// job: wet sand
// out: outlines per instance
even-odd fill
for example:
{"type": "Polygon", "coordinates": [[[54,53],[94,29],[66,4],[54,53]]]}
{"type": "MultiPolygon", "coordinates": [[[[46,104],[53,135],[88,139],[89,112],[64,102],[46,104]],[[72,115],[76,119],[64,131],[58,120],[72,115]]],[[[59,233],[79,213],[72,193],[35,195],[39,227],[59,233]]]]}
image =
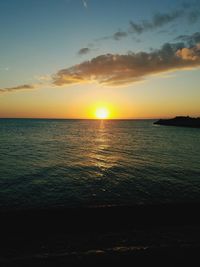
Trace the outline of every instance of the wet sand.
{"type": "Polygon", "coordinates": [[[149,266],[150,264],[154,266],[195,266],[195,261],[199,261],[200,249],[200,221],[199,217],[200,203],[184,203],[180,204],[152,205],[140,205],[128,207],[96,207],[84,208],[37,210],[1,212],[1,226],[0,230],[1,236],[0,266],[83,266],[84,263],[88,266],[104,266],[113,264],[120,266],[149,266]]]}

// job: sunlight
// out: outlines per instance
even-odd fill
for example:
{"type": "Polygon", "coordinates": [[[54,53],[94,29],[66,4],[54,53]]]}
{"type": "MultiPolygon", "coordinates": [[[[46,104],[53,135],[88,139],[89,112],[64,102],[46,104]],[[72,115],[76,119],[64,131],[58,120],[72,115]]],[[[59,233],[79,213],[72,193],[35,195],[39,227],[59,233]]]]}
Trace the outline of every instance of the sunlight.
{"type": "Polygon", "coordinates": [[[96,109],[95,113],[95,117],[99,119],[108,119],[109,117],[110,112],[109,112],[108,108],[104,107],[100,107],[96,109]]]}

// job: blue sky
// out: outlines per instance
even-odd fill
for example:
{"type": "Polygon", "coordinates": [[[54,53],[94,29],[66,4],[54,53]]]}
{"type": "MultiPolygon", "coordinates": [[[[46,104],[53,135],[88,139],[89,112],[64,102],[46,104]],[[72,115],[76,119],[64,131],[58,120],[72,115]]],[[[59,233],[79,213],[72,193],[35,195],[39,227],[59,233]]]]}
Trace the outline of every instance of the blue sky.
{"type": "MultiPolygon", "coordinates": [[[[50,77],[63,69],[67,69],[73,66],[105,54],[120,55],[126,55],[127,53],[150,52],[160,48],[166,43],[177,43],[183,41],[176,38],[181,35],[190,36],[200,31],[200,1],[175,1],[167,0],[163,1],[153,0],[149,1],[145,0],[84,0],[0,0],[0,31],[1,35],[0,50],[0,88],[15,88],[21,85],[38,83],[39,77],[50,77]],[[140,33],[133,31],[132,24],[144,27],[140,33]],[[161,16],[161,23],[156,24],[155,15],[161,16]],[[117,39],[113,38],[117,32],[123,34],[117,39]],[[85,53],[78,53],[82,48],[87,49],[85,53]]],[[[48,84],[35,91],[16,90],[0,95],[0,103],[2,107],[0,116],[11,116],[29,113],[25,104],[23,112],[18,110],[25,101],[31,102],[34,96],[40,104],[37,108],[41,108],[45,101],[49,103],[48,109],[52,105],[53,99],[57,99],[59,105],[60,98],[66,97],[66,107],[76,105],[76,99],[91,96],[91,102],[99,98],[103,101],[111,101],[110,95],[122,98],[125,102],[140,95],[138,100],[141,107],[149,100],[149,105],[154,105],[152,98],[157,98],[153,88],[158,88],[161,95],[159,102],[164,95],[170,103],[170,99],[180,99],[178,86],[182,86],[181,94],[185,100],[185,110],[181,110],[182,105],[180,105],[180,114],[185,112],[197,115],[199,111],[197,106],[188,111],[186,107],[189,94],[195,104],[196,98],[200,96],[198,87],[199,79],[199,71],[197,65],[188,71],[182,70],[168,77],[154,77],[146,78],[136,85],[132,83],[120,86],[125,90],[119,90],[115,88],[106,88],[100,84],[92,84],[70,84],[58,89],[53,88],[48,84]],[[162,87],[168,87],[172,88],[163,92],[162,87]],[[185,86],[189,83],[190,89],[185,86]]],[[[166,105],[166,112],[157,110],[158,115],[168,115],[166,105]]],[[[134,113],[130,107],[129,117],[135,117],[134,113]]],[[[144,111],[142,117],[149,116],[144,111]]],[[[67,112],[64,116],[72,116],[67,112]]],[[[86,115],[85,110],[79,111],[86,115]]],[[[187,106],[191,106],[191,99],[187,106]]],[[[136,116],[140,117],[139,111],[136,116]]],[[[153,112],[151,116],[155,116],[153,112]]]]}

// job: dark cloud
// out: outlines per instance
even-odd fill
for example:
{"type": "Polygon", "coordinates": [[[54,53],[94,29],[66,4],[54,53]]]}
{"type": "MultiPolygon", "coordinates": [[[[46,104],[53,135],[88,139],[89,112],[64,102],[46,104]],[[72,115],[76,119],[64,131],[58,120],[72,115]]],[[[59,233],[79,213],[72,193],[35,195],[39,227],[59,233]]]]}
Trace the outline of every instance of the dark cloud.
{"type": "MultiPolygon", "coordinates": [[[[200,6],[197,0],[196,2],[183,2],[179,9],[173,10],[169,12],[163,13],[159,13],[159,12],[153,15],[151,19],[147,20],[143,20],[139,22],[135,22],[131,20],[129,23],[129,29],[125,30],[119,30],[113,34],[109,36],[105,36],[94,40],[96,42],[109,40],[113,40],[118,41],[131,35],[134,37],[148,31],[158,30],[161,28],[161,30],[157,32],[158,34],[167,33],[170,35],[176,33],[176,29],[173,29],[173,31],[169,31],[171,30],[165,28],[163,31],[162,27],[163,27],[171,23],[171,25],[170,26],[174,28],[176,26],[176,20],[182,18],[184,18],[189,23],[193,23],[197,22],[198,19],[200,19],[200,6]]],[[[79,55],[83,55],[89,53],[91,50],[88,48],[81,48],[78,53],[79,55]]],[[[134,39],[137,43],[137,40],[142,41],[139,39],[134,39]]]]}
{"type": "Polygon", "coordinates": [[[130,27],[128,32],[126,31],[118,31],[115,33],[113,35],[101,38],[100,40],[104,40],[109,39],[119,40],[123,38],[128,36],[130,34],[134,34],[132,33],[139,34],[140,34],[144,32],[160,28],[161,27],[185,15],[184,9],[179,9],[181,10],[175,10],[168,13],[157,13],[150,19],[152,20],[144,20],[138,23],[134,22],[135,21],[130,21],[130,27]]]}
{"type": "Polygon", "coordinates": [[[34,85],[24,84],[25,85],[21,85],[13,87],[4,88],[0,88],[0,93],[9,92],[23,90],[27,90],[34,89],[35,87],[34,85]]]}
{"type": "Polygon", "coordinates": [[[197,44],[192,47],[185,46],[184,43],[177,43],[173,44],[165,43],[160,50],[154,50],[150,52],[130,53],[125,55],[109,54],[101,55],[92,59],[91,61],[87,61],[69,68],[58,71],[53,77],[53,84],[59,86],[81,83],[97,82],[104,85],[111,86],[116,86],[128,84],[144,79],[147,75],[157,74],[169,71],[180,70],[186,68],[194,68],[200,65],[200,44],[197,44]]]}
{"type": "Polygon", "coordinates": [[[191,8],[194,3],[190,3],[192,2],[188,3],[190,2],[184,2],[183,1],[182,6],[184,9],[188,9],[191,8]]]}
{"type": "Polygon", "coordinates": [[[117,31],[116,34],[115,32],[113,36],[112,36],[114,40],[119,40],[123,38],[127,37],[128,33],[127,35],[127,32],[123,31],[117,31]]]}
{"type": "Polygon", "coordinates": [[[197,22],[200,17],[200,10],[198,9],[196,10],[191,11],[188,15],[188,19],[190,23],[194,23],[197,22]]]}
{"type": "Polygon", "coordinates": [[[200,5],[199,0],[192,0],[182,3],[182,7],[187,10],[192,9],[194,9],[194,7],[197,8],[200,6],[199,3],[200,5]]]}
{"type": "Polygon", "coordinates": [[[161,27],[179,18],[185,14],[184,10],[176,10],[169,13],[157,13],[153,16],[151,20],[148,21],[146,20],[141,21],[143,22],[137,23],[130,21],[130,32],[133,33],[140,34],[144,32],[160,28],[161,27]]]}
{"type": "Polygon", "coordinates": [[[144,30],[144,26],[141,24],[136,23],[132,21],[130,21],[131,31],[132,32],[139,34],[141,34],[144,30]]]}
{"type": "Polygon", "coordinates": [[[91,53],[91,49],[87,47],[83,48],[81,48],[78,52],[79,55],[84,55],[89,53],[90,51],[91,53]]]}
{"type": "Polygon", "coordinates": [[[170,22],[171,22],[184,15],[184,14],[183,10],[176,10],[170,13],[166,13],[160,14],[162,13],[158,13],[153,16],[152,22],[152,26],[155,27],[161,27],[170,22]]]}
{"type": "Polygon", "coordinates": [[[178,19],[182,18],[186,19],[189,23],[195,23],[200,17],[200,8],[199,3],[195,2],[197,3],[184,3],[180,9],[174,10],[170,12],[164,13],[158,13],[154,14],[152,18],[149,20],[144,20],[138,23],[134,22],[135,21],[130,21],[130,33],[140,34],[144,32],[154,30],[162,27],[178,19]]]}
{"type": "Polygon", "coordinates": [[[184,42],[188,44],[186,45],[193,46],[198,43],[200,43],[200,32],[197,32],[191,35],[180,35],[174,40],[179,40],[184,42]]]}
{"type": "Polygon", "coordinates": [[[118,31],[114,33],[114,34],[110,36],[106,36],[99,38],[95,40],[97,42],[107,40],[117,40],[117,41],[122,39],[123,38],[127,37],[129,34],[128,32],[119,30],[118,31]]]}

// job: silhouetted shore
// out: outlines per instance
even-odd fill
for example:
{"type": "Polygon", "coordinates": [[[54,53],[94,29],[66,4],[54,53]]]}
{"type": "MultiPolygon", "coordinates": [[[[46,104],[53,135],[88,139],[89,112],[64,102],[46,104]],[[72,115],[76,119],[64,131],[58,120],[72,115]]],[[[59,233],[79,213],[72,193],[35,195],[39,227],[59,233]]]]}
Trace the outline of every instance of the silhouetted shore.
{"type": "Polygon", "coordinates": [[[1,236],[1,243],[0,262],[1,266],[83,266],[85,262],[89,266],[102,266],[113,264],[123,266],[128,266],[129,259],[132,263],[138,263],[138,266],[145,266],[150,263],[156,266],[183,266],[186,262],[188,266],[193,266],[194,259],[198,260],[198,256],[200,252],[200,221],[199,217],[200,203],[180,203],[175,204],[126,206],[80,208],[64,209],[34,210],[7,212],[1,212],[1,226],[0,230],[1,236]]]}
{"type": "Polygon", "coordinates": [[[155,122],[154,123],[154,124],[170,126],[176,126],[185,127],[200,128],[200,118],[192,118],[187,116],[187,117],[182,116],[178,116],[172,119],[161,119],[155,122]]]}

